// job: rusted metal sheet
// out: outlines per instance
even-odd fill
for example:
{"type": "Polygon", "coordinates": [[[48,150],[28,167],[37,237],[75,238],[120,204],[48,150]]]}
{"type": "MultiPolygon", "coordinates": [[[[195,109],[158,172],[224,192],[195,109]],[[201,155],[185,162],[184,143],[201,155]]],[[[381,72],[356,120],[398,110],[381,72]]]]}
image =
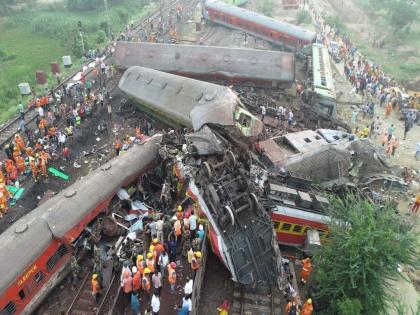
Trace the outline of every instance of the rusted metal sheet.
{"type": "Polygon", "coordinates": [[[234,81],[248,82],[257,85],[272,85],[277,86],[278,83],[294,82],[295,56],[291,53],[275,51],[207,46],[161,44],[138,42],[117,42],[113,57],[116,66],[124,69],[133,66],[140,66],[162,71],[193,77],[216,78],[220,77],[234,81]]]}

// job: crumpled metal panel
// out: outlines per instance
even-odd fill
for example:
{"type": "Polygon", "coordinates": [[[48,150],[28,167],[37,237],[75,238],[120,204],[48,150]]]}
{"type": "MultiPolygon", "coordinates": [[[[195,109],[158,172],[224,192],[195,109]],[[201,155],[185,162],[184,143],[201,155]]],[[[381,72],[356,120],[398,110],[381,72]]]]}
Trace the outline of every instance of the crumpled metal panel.
{"type": "Polygon", "coordinates": [[[133,66],[140,66],[171,73],[184,74],[188,76],[208,76],[217,75],[228,78],[237,79],[248,79],[252,81],[265,81],[294,82],[295,57],[294,54],[285,52],[276,51],[207,46],[160,44],[141,42],[117,42],[113,56],[114,62],[116,66],[124,69],[133,66]]]}

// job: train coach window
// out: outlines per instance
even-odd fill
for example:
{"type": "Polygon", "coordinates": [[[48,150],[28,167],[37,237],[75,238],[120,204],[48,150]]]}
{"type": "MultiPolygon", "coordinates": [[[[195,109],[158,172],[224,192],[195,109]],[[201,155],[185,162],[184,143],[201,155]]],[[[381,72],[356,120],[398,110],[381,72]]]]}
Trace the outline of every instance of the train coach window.
{"type": "Polygon", "coordinates": [[[66,254],[68,253],[68,249],[63,245],[64,244],[60,245],[56,252],[49,258],[46,264],[47,271],[50,272],[55,267],[57,263],[60,259],[62,257],[66,254]]]}
{"type": "Polygon", "coordinates": [[[34,278],[37,283],[39,283],[44,279],[44,275],[42,271],[40,271],[36,274],[35,274],[34,278]]]}
{"type": "Polygon", "coordinates": [[[239,122],[241,126],[249,128],[251,124],[251,117],[247,115],[243,114],[245,113],[240,113],[238,120],[238,122],[239,122]]]}
{"type": "Polygon", "coordinates": [[[24,300],[25,299],[26,295],[23,289],[21,290],[20,290],[18,294],[21,300],[24,300]]]}
{"type": "Polygon", "coordinates": [[[16,304],[13,302],[9,302],[4,308],[1,315],[11,315],[15,313],[16,311],[16,304]]]}
{"type": "Polygon", "coordinates": [[[283,223],[282,227],[281,228],[282,231],[289,231],[291,227],[291,224],[287,223],[283,223]]]}
{"type": "Polygon", "coordinates": [[[278,230],[279,227],[281,222],[277,221],[272,221],[274,229],[277,230],[278,230]]]}
{"type": "Polygon", "coordinates": [[[294,225],[293,230],[293,232],[297,233],[301,233],[303,228],[303,226],[299,225],[294,225]]]}

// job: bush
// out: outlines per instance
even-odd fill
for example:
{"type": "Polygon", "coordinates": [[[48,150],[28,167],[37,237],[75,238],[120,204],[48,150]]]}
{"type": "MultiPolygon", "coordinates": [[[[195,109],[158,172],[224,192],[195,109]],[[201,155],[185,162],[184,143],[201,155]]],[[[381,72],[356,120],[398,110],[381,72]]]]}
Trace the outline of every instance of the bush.
{"type": "Polygon", "coordinates": [[[261,10],[264,15],[269,16],[271,17],[273,12],[273,1],[271,0],[263,0],[261,4],[261,10]]]}
{"type": "Polygon", "coordinates": [[[103,0],[67,0],[67,6],[69,9],[77,11],[92,10],[99,7],[103,7],[104,3],[103,4],[103,0]]]}
{"type": "Polygon", "coordinates": [[[346,31],[346,27],[344,23],[342,22],[338,16],[326,16],[325,18],[325,22],[334,28],[339,30],[342,32],[346,31]]]}
{"type": "Polygon", "coordinates": [[[310,24],[312,20],[310,15],[307,11],[303,10],[300,10],[297,16],[297,23],[298,25],[303,24],[310,24]]]}
{"type": "Polygon", "coordinates": [[[96,43],[100,44],[105,42],[106,38],[106,34],[105,33],[103,30],[100,30],[98,33],[96,40],[96,43]]]}

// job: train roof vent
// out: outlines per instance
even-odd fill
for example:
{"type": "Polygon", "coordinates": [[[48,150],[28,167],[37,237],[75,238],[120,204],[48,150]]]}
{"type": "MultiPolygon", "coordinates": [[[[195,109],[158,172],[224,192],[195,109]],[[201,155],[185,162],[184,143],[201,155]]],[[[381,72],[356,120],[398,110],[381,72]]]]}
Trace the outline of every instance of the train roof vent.
{"type": "Polygon", "coordinates": [[[70,189],[68,190],[64,193],[65,197],[70,198],[74,196],[75,194],[76,196],[77,191],[73,189],[70,189]]]}
{"type": "Polygon", "coordinates": [[[142,74],[139,74],[136,79],[137,82],[140,78],[142,76],[140,75],[142,74]]]}
{"type": "Polygon", "coordinates": [[[153,80],[153,78],[150,78],[148,82],[147,81],[147,85],[151,84],[153,80]]]}
{"type": "Polygon", "coordinates": [[[161,86],[161,89],[165,89],[168,84],[168,82],[163,82],[161,86]]]}
{"type": "Polygon", "coordinates": [[[282,63],[283,63],[281,58],[276,61],[276,64],[278,67],[282,67],[282,63]]]}
{"type": "Polygon", "coordinates": [[[203,97],[204,93],[202,92],[201,92],[197,95],[196,100],[196,101],[200,101],[203,97]]]}
{"type": "Polygon", "coordinates": [[[250,61],[251,64],[253,65],[257,64],[257,59],[258,58],[252,57],[250,61]]]}
{"type": "Polygon", "coordinates": [[[225,62],[229,62],[231,58],[229,55],[225,55],[223,58],[223,59],[225,62]]]}
{"type": "Polygon", "coordinates": [[[20,234],[26,231],[28,228],[29,227],[28,224],[25,223],[25,224],[20,225],[15,228],[15,233],[20,234]]]}
{"type": "Polygon", "coordinates": [[[181,58],[181,56],[179,52],[176,52],[175,55],[175,59],[177,60],[181,58]]]}
{"type": "Polygon", "coordinates": [[[102,171],[109,171],[107,170],[111,169],[112,165],[109,163],[107,163],[101,166],[101,168],[102,171]]]}
{"type": "Polygon", "coordinates": [[[150,51],[148,54],[148,55],[151,59],[155,54],[155,52],[154,51],[150,51]]]}
{"type": "Polygon", "coordinates": [[[183,87],[184,86],[180,86],[175,93],[176,94],[178,94],[182,91],[183,87]]]}

